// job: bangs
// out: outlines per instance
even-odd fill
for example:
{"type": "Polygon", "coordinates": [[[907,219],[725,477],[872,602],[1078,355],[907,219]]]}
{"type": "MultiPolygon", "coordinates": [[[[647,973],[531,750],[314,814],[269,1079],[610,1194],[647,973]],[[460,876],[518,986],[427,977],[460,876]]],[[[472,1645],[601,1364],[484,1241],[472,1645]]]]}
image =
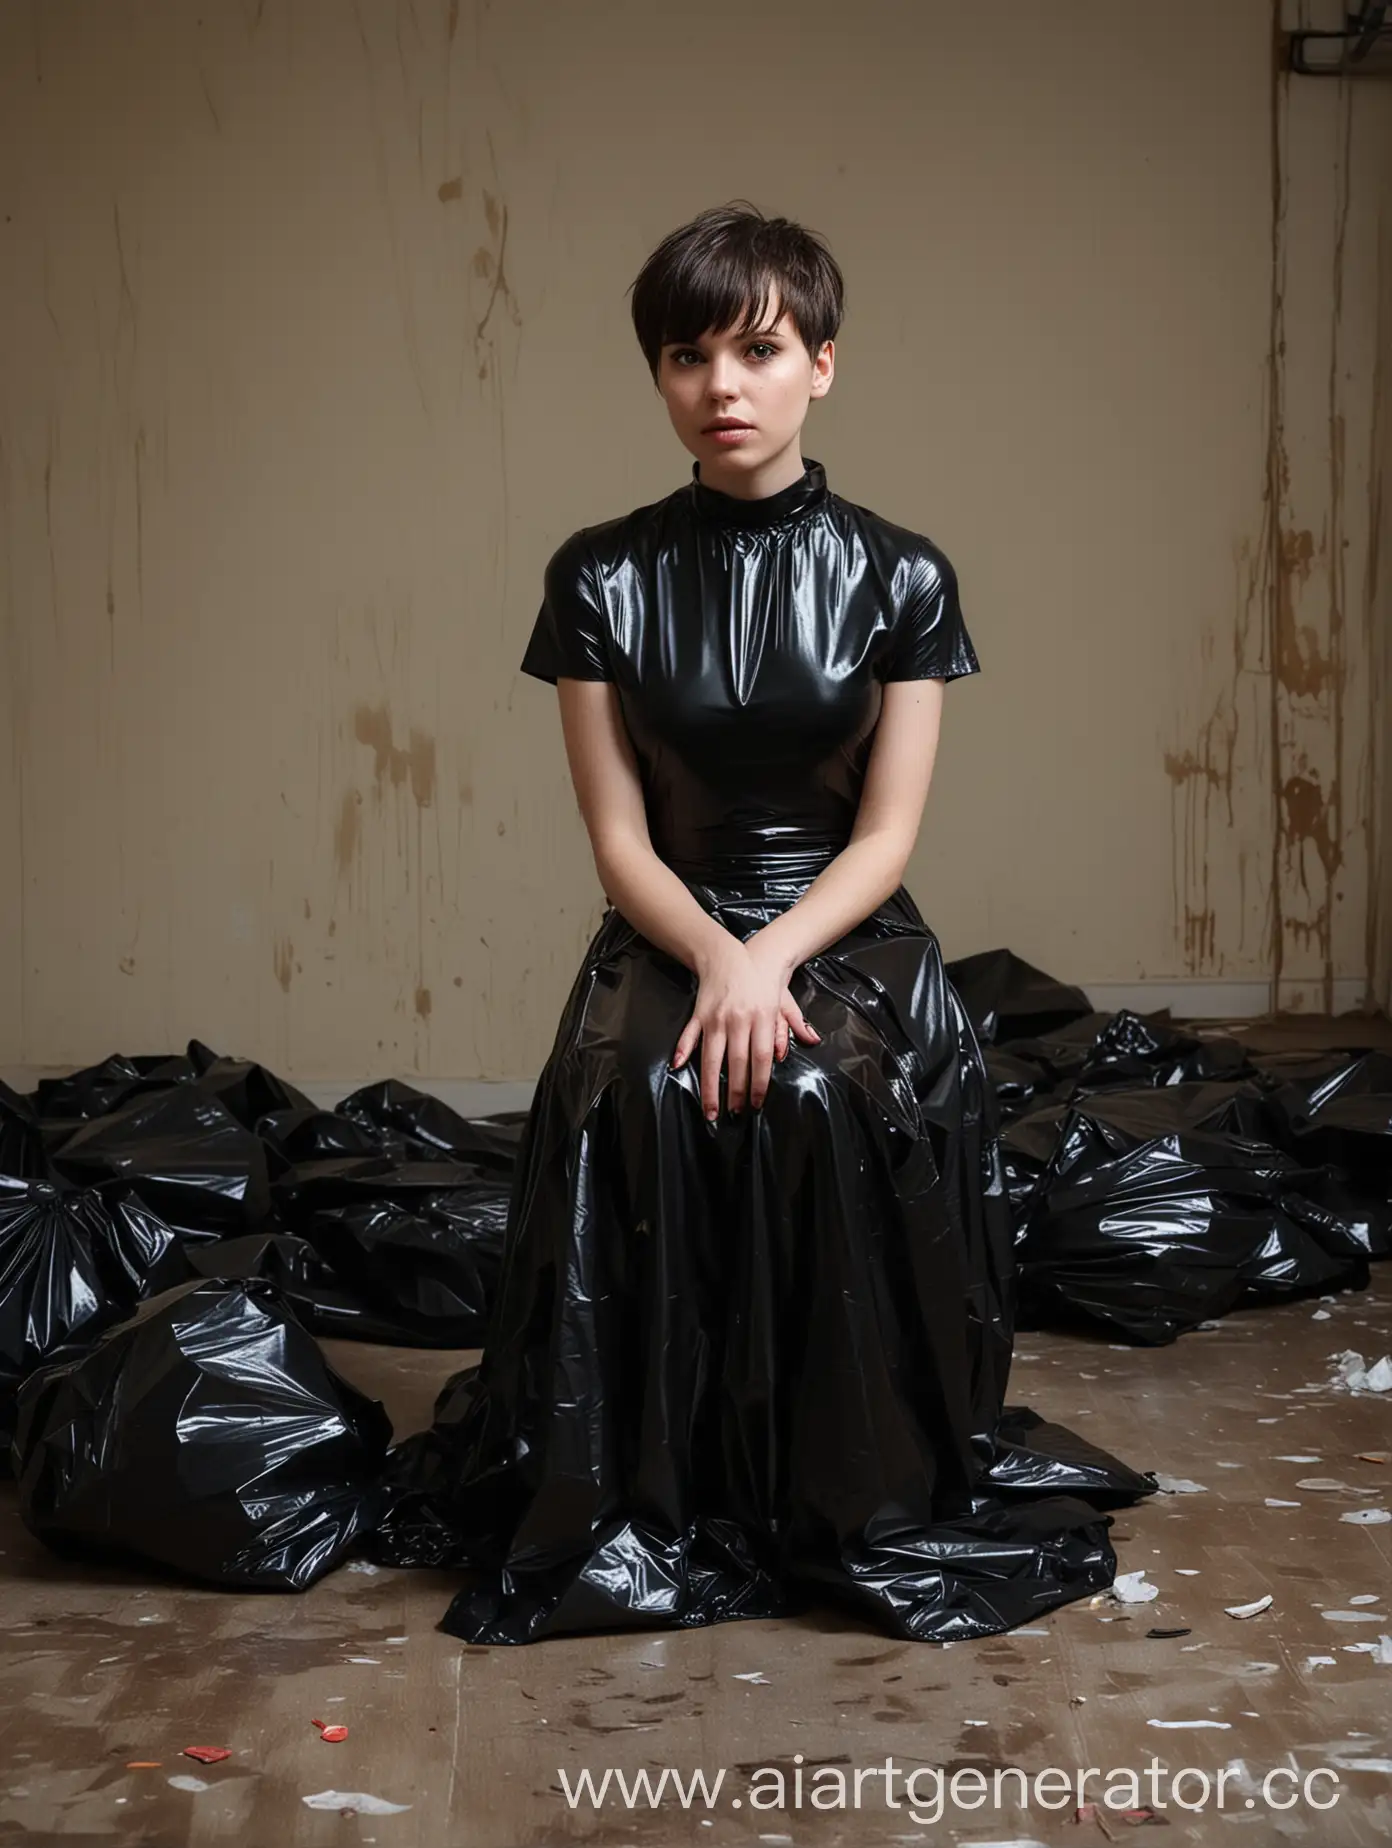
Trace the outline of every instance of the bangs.
{"type": "Polygon", "coordinates": [[[820,236],[785,218],[767,219],[745,201],[709,210],[665,238],[648,259],[632,286],[632,315],[640,345],[656,380],[663,347],[694,342],[710,331],[748,333],[764,325],[776,299],[814,359],[823,343],[835,337],[844,308],[844,286],[840,270],[820,236]]]}
{"type": "Polygon", "coordinates": [[[748,333],[764,325],[779,289],[779,280],[769,266],[759,264],[750,251],[718,247],[692,250],[688,261],[675,266],[660,304],[661,332],[659,346],[694,342],[710,331],[748,333]]]}

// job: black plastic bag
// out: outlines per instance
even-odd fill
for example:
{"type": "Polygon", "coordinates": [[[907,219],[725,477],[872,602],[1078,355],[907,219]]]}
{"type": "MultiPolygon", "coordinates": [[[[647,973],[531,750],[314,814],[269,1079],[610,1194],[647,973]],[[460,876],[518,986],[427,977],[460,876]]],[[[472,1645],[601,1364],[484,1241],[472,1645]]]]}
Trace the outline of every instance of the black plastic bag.
{"type": "Polygon", "coordinates": [[[129,1315],[139,1301],[187,1279],[190,1273],[183,1247],[174,1232],[136,1198],[115,1188],[107,1194],[57,1185],[47,1181],[0,1177],[0,1461],[8,1458],[18,1386],[48,1358],[89,1341],[107,1327],[129,1315]]]}
{"type": "Polygon", "coordinates": [[[499,1275],[510,1188],[508,1177],[461,1162],[346,1158],[302,1165],[278,1179],[273,1193],[281,1220],[311,1244],[341,1281],[381,1315],[389,1315],[405,1340],[418,1345],[465,1347],[481,1344],[499,1275]]]}
{"type": "Polygon", "coordinates": [[[218,1099],[234,1119],[250,1130],[262,1115],[288,1108],[313,1108],[308,1097],[257,1063],[220,1055],[194,1038],[183,1055],[113,1055],[95,1065],[61,1077],[40,1080],[32,1096],[36,1112],[45,1125],[56,1130],[60,1124],[90,1121],[121,1109],[136,1097],[156,1095],[179,1085],[196,1084],[206,1095],[218,1099]]]}
{"type": "Polygon", "coordinates": [[[1048,1034],[1094,1012],[1083,990],[1063,984],[1003,947],[946,963],[945,969],[963,1004],[979,1041],[985,1045],[1048,1034]]]}
{"type": "Polygon", "coordinates": [[[336,1114],[364,1128],[381,1146],[397,1148],[403,1154],[426,1160],[447,1157],[499,1175],[510,1175],[514,1169],[527,1111],[514,1111],[478,1118],[465,1118],[442,1101],[395,1079],[359,1089],[338,1103],[336,1114]]]}
{"type": "Polygon", "coordinates": [[[46,1178],[48,1171],[48,1164],[39,1123],[31,1101],[0,1081],[0,1175],[12,1178],[46,1178]]]}
{"type": "Polygon", "coordinates": [[[1369,1052],[1307,1077],[1289,1079],[1270,1093],[1267,1104],[1284,1146],[1308,1162],[1336,1166],[1360,1190],[1381,1203],[1392,1202],[1392,1053],[1369,1052]]]}
{"type": "Polygon", "coordinates": [[[153,1211],[186,1238],[234,1236],[265,1229],[270,1211],[268,1152],[265,1144],[233,1115],[221,1097],[197,1083],[187,1082],[152,1090],[140,1086],[113,1110],[80,1123],[50,1156],[54,1173],[74,1183],[87,1186],[113,1181],[129,1182],[153,1211]]]}
{"type": "Polygon", "coordinates": [[[1010,1190],[1019,1220],[1020,1326],[1085,1318],[1136,1341],[1157,1344],[1239,1305],[1367,1284],[1367,1222],[1322,1198],[1327,1177],[1271,1145],[1213,1126],[1232,1114],[1236,1100],[1212,1083],[1109,1090],[1016,1121],[1003,1136],[1010,1190]]]}
{"type": "Polygon", "coordinates": [[[392,1430],[384,1409],[338,1376],[271,1283],[205,1281],[188,1284],[153,1299],[78,1358],[40,1370],[22,1387],[14,1453],[21,1516],[34,1534],[61,1554],[143,1559],[217,1585],[301,1591],[337,1563],[381,1517],[383,1472],[392,1430]]]}
{"type": "Polygon", "coordinates": [[[422,1335],[394,1310],[389,1299],[375,1299],[348,1285],[306,1240],[289,1233],[254,1234],[188,1249],[190,1267],[198,1276],[229,1279],[264,1278],[278,1287],[304,1327],[317,1335],[405,1347],[438,1347],[433,1330],[422,1335]]]}

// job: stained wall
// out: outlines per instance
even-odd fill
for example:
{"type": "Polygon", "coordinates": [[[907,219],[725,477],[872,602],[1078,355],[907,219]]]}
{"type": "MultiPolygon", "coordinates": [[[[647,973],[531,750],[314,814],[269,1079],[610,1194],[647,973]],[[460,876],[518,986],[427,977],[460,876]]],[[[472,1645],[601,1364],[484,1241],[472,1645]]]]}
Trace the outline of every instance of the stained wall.
{"type": "Polygon", "coordinates": [[[552,690],[517,673],[549,550],[569,531],[670,491],[689,473],[627,326],[625,288],[654,241],[703,205],[741,195],[824,230],[849,277],[836,385],[804,435],[836,489],[936,538],[956,563],[985,674],[950,688],[939,769],[908,882],[951,956],[1002,944],[1098,994],[1238,1006],[1351,1006],[1388,981],[1387,920],[1372,896],[1388,867],[1386,587],[1375,544],[1392,419],[1374,361],[1388,310],[1389,89],[1277,77],[1268,0],[1121,8],[1091,0],[982,9],[959,0],[665,4],[463,0],[49,0],[0,10],[0,1066],[35,1068],[206,1041],[307,1079],[384,1073],[512,1079],[535,1073],[602,901],[567,780],[552,690]]]}

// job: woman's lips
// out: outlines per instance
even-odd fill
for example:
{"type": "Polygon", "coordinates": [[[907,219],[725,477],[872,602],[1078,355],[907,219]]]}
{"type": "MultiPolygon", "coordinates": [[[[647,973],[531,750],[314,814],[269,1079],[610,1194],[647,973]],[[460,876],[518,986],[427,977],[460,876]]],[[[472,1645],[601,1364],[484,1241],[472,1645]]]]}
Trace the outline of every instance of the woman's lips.
{"type": "Polygon", "coordinates": [[[705,433],[723,446],[736,446],[744,440],[752,437],[756,432],[751,426],[742,426],[738,427],[718,427],[705,433]]]}

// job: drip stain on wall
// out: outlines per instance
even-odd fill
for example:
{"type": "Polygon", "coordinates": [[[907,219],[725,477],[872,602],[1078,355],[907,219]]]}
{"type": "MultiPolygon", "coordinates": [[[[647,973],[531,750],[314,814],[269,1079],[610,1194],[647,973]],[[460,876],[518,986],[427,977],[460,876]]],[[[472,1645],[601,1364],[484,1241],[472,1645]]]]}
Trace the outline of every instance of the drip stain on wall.
{"type": "Polygon", "coordinates": [[[386,704],[361,704],[354,711],[354,733],[359,742],[368,745],[374,753],[373,775],[380,789],[388,780],[396,787],[408,782],[418,807],[425,808],[433,804],[436,788],[436,750],[434,738],[423,729],[410,728],[408,747],[395,746],[390,716],[386,704]]]}

